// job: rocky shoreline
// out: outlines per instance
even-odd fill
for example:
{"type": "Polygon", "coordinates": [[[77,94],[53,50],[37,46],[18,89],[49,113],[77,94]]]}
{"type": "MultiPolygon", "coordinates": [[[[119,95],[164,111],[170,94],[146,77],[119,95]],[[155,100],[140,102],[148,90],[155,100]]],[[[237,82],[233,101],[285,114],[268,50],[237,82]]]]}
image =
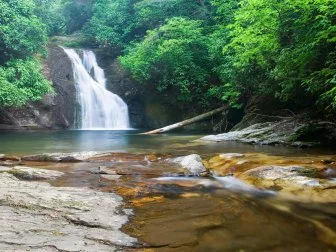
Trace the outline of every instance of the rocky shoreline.
{"type": "Polygon", "coordinates": [[[226,133],[205,136],[200,139],[203,141],[217,142],[230,141],[235,141],[244,143],[266,145],[286,145],[296,147],[302,147],[325,146],[323,145],[334,146],[336,139],[336,124],[331,122],[309,121],[293,118],[278,121],[259,122],[251,125],[246,125],[243,123],[236,125],[234,129],[226,133]]]}

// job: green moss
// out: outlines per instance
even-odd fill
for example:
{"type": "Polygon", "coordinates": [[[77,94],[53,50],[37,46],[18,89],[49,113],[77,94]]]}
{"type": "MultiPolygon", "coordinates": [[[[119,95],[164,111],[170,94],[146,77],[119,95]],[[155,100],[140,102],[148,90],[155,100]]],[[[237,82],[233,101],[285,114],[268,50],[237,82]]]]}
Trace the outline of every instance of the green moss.
{"type": "Polygon", "coordinates": [[[305,169],[301,169],[297,171],[297,174],[303,176],[312,178],[316,178],[317,176],[317,169],[311,168],[307,168],[305,169]]]}

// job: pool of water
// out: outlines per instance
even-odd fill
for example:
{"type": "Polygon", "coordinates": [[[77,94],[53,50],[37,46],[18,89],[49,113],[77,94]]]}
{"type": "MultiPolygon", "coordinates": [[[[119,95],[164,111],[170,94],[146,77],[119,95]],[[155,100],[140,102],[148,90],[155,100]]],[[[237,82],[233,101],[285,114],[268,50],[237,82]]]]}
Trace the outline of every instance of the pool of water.
{"type": "Polygon", "coordinates": [[[16,155],[58,152],[97,151],[128,152],[156,152],[178,154],[196,153],[203,154],[208,154],[224,152],[260,152],[278,155],[294,155],[299,156],[304,155],[327,154],[332,154],[336,151],[328,149],[304,149],[291,147],[254,145],[233,142],[215,143],[204,143],[197,140],[206,134],[192,132],[174,133],[155,135],[139,135],[140,131],[133,130],[129,131],[107,131],[101,130],[97,131],[75,130],[69,130],[67,131],[14,131],[0,132],[0,153],[9,154],[18,154],[16,155]]]}

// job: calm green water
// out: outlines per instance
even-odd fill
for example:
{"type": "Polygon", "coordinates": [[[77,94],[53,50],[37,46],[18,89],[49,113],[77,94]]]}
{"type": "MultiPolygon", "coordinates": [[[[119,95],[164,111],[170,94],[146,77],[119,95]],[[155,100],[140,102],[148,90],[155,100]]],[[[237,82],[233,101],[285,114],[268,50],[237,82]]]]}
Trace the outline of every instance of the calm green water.
{"type": "Polygon", "coordinates": [[[243,144],[234,142],[216,143],[204,143],[196,141],[206,134],[188,132],[181,134],[143,135],[139,135],[139,131],[88,131],[70,130],[68,131],[32,131],[26,132],[14,131],[0,132],[0,153],[9,154],[27,154],[59,152],[94,151],[133,152],[156,152],[178,154],[194,153],[207,154],[225,152],[260,152],[279,155],[295,155],[335,154],[335,150],[321,149],[304,149],[279,146],[267,146],[243,144]]]}

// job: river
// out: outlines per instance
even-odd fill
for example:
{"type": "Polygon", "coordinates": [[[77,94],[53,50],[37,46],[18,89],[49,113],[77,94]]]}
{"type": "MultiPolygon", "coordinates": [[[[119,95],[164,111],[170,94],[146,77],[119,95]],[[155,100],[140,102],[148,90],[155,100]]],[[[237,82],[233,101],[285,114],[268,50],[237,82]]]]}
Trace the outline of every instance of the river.
{"type": "Polygon", "coordinates": [[[216,177],[204,178],[182,177],[178,175],[176,166],[157,160],[194,153],[200,154],[203,159],[208,159],[220,153],[244,153],[251,165],[274,164],[302,164],[306,162],[318,163],[322,159],[334,158],[335,151],[328,149],[304,149],[280,146],[249,145],[234,142],[218,143],[205,143],[197,140],[205,133],[193,132],[147,136],[138,134],[137,130],[119,131],[96,131],[75,130],[71,131],[46,131],[0,132],[0,153],[20,156],[30,154],[43,153],[88,151],[117,152],[108,159],[91,162],[69,163],[26,162],[25,165],[62,171],[68,174],[50,183],[55,186],[89,187],[106,192],[115,192],[123,197],[127,207],[132,208],[135,214],[129,223],[123,227],[123,231],[138,239],[140,244],[131,250],[143,251],[144,247],[152,251],[335,251],[336,247],[336,211],[335,203],[328,201],[319,201],[296,198],[297,191],[290,197],[284,197],[274,186],[266,190],[250,186],[232,177],[224,177],[224,180],[216,177]],[[111,168],[123,174],[118,180],[107,180],[89,171],[102,165],[111,168]]]}

